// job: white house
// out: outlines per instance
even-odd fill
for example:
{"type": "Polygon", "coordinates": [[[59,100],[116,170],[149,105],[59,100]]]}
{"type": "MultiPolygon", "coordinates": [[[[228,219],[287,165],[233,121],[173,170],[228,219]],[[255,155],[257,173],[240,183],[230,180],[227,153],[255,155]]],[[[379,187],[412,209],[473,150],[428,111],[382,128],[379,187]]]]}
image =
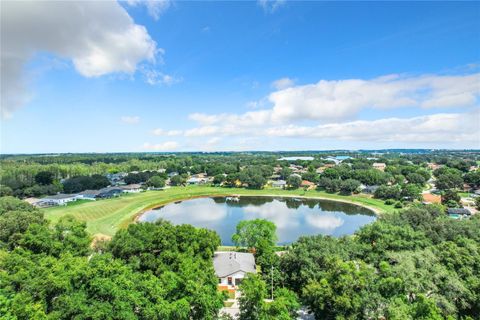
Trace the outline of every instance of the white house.
{"type": "Polygon", "coordinates": [[[286,186],[286,181],[284,180],[276,180],[278,181],[273,181],[272,183],[272,187],[275,188],[285,188],[286,186]]]}
{"type": "Polygon", "coordinates": [[[123,186],[120,188],[126,193],[137,193],[142,191],[141,185],[139,184],[131,184],[123,186]]]}
{"type": "Polygon", "coordinates": [[[41,205],[46,206],[61,205],[65,205],[69,202],[78,200],[78,195],[76,194],[56,194],[58,195],[48,196],[47,197],[40,199],[40,201],[41,205]]]}
{"type": "Polygon", "coordinates": [[[248,273],[256,273],[256,268],[254,256],[250,253],[230,252],[215,252],[213,262],[215,273],[219,280],[219,285],[233,287],[238,286],[248,273]]]}

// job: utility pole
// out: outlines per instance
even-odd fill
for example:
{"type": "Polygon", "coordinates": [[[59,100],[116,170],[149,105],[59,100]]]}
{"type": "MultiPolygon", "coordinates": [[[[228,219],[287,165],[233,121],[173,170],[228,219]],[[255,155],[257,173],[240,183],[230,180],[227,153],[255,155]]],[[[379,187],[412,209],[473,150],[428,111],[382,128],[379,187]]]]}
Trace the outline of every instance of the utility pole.
{"type": "Polygon", "coordinates": [[[273,265],[272,263],[271,270],[271,298],[273,301],[273,265]]]}

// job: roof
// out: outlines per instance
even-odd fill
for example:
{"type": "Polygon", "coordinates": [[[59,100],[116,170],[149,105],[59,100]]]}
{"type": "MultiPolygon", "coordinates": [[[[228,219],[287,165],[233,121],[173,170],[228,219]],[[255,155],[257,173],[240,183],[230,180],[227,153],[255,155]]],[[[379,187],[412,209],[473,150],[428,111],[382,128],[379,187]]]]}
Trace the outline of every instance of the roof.
{"type": "Polygon", "coordinates": [[[58,200],[72,198],[78,196],[75,194],[58,194],[56,195],[48,196],[44,198],[40,199],[43,201],[48,200],[58,200]]]}
{"type": "Polygon", "coordinates": [[[114,192],[123,192],[122,188],[120,187],[107,187],[103,188],[99,190],[98,189],[99,194],[103,193],[114,192]]]}
{"type": "Polygon", "coordinates": [[[382,167],[387,165],[384,163],[373,163],[372,167],[373,165],[374,167],[377,166],[381,166],[382,167]]]}
{"type": "Polygon", "coordinates": [[[312,186],[316,184],[307,180],[302,180],[302,181],[301,185],[304,186],[312,186]]]}
{"type": "Polygon", "coordinates": [[[448,208],[447,210],[448,214],[458,214],[467,215],[471,215],[471,213],[468,209],[462,208],[448,208]]]}
{"type": "Polygon", "coordinates": [[[429,193],[423,193],[422,196],[424,202],[435,203],[441,203],[441,197],[440,195],[436,195],[429,193]]]}
{"type": "Polygon", "coordinates": [[[128,184],[130,185],[121,186],[121,189],[127,190],[130,189],[140,189],[142,187],[141,184],[128,184]]]}
{"type": "Polygon", "coordinates": [[[101,192],[98,190],[87,190],[80,192],[79,195],[97,195],[101,192]]]}
{"type": "Polygon", "coordinates": [[[219,277],[225,277],[237,272],[242,271],[248,273],[256,273],[256,269],[255,260],[253,254],[249,253],[231,252],[216,252],[213,259],[213,263],[215,271],[215,274],[219,277]]]}

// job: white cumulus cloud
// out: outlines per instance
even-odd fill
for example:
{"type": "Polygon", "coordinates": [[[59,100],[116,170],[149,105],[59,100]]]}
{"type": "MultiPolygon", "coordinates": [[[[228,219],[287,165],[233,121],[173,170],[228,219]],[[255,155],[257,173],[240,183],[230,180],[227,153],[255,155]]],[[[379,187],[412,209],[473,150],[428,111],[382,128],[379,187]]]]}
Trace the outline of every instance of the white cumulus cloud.
{"type": "Polygon", "coordinates": [[[95,77],[118,72],[130,74],[135,72],[138,64],[142,61],[154,62],[158,52],[157,45],[143,26],[136,24],[121,5],[115,1],[3,1],[1,15],[1,107],[3,117],[8,116],[27,101],[30,95],[28,91],[28,79],[25,74],[25,64],[39,52],[48,52],[72,62],[76,70],[85,77],[95,77]]]}
{"type": "Polygon", "coordinates": [[[144,5],[146,6],[149,15],[156,20],[158,20],[161,15],[172,5],[172,1],[168,0],[127,0],[127,4],[131,6],[144,5]]]}

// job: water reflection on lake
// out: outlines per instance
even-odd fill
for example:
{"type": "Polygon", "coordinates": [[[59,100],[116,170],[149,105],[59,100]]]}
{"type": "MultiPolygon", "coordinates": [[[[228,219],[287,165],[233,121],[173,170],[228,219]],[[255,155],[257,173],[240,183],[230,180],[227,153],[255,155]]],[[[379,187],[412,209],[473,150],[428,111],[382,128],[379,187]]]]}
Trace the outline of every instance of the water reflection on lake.
{"type": "Polygon", "coordinates": [[[165,206],[145,212],[138,220],[151,222],[161,218],[168,220],[175,224],[191,224],[197,227],[202,227],[214,230],[219,234],[224,245],[232,245],[231,236],[235,231],[235,227],[239,221],[260,218],[270,220],[276,224],[279,244],[291,243],[303,235],[313,235],[320,234],[338,236],[352,234],[363,225],[373,222],[376,218],[371,211],[365,208],[350,204],[325,200],[270,197],[240,197],[237,202],[224,197],[212,197],[195,199],[169,204],[165,206]]]}

